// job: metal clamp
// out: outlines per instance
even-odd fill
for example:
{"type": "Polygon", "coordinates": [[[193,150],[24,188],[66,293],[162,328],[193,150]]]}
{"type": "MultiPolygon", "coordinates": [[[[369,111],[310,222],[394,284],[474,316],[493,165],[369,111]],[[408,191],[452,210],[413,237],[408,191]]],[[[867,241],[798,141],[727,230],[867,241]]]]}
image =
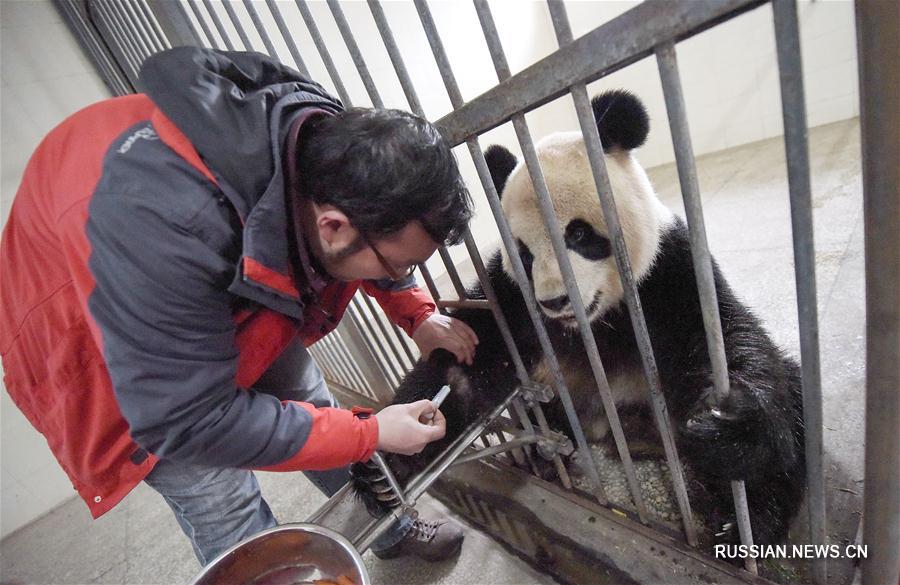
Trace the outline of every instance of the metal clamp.
{"type": "Polygon", "coordinates": [[[533,407],[535,403],[546,403],[552,400],[555,396],[555,394],[550,386],[546,384],[530,381],[532,382],[520,385],[520,395],[529,407],[533,407]]]}
{"type": "Polygon", "coordinates": [[[536,445],[536,449],[539,455],[547,460],[553,460],[557,455],[562,456],[568,456],[574,451],[574,447],[569,437],[562,433],[554,431],[550,431],[547,433],[540,434],[536,445]]]}

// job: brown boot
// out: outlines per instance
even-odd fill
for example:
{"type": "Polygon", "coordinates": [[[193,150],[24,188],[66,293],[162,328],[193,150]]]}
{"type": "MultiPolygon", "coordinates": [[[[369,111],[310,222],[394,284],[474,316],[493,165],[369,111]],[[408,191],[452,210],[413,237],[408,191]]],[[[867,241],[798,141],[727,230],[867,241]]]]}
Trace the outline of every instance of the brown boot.
{"type": "Polygon", "coordinates": [[[461,548],[464,535],[460,527],[455,523],[446,519],[431,521],[416,519],[407,534],[399,543],[385,550],[372,552],[380,559],[390,559],[405,556],[414,556],[430,562],[445,560],[458,553],[461,548]]]}

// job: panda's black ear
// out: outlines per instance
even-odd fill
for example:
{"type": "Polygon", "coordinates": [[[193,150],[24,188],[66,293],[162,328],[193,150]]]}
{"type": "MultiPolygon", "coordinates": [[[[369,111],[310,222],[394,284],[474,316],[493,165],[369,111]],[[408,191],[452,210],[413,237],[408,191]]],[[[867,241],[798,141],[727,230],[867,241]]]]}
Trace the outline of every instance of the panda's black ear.
{"type": "Polygon", "coordinates": [[[490,145],[484,154],[489,171],[498,196],[502,197],[503,189],[508,178],[512,171],[518,163],[517,157],[507,149],[500,145],[490,145]]]}
{"type": "Polygon", "coordinates": [[[637,96],[625,90],[611,90],[596,96],[591,101],[593,113],[598,126],[599,134],[604,150],[608,151],[615,146],[628,151],[637,148],[644,143],[649,132],[649,117],[643,104],[637,96]]]}

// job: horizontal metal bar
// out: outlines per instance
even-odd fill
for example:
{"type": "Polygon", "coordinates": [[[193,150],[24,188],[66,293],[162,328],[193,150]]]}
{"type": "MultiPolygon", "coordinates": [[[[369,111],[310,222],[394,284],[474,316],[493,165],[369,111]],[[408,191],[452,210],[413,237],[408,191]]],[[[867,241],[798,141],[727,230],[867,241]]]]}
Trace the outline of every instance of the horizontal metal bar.
{"type": "Polygon", "coordinates": [[[721,21],[763,4],[766,0],[693,0],[689,2],[672,2],[668,0],[647,0],[612,21],[597,28],[524,70],[440,119],[437,124],[453,146],[460,144],[468,138],[492,129],[511,119],[513,115],[527,112],[568,92],[569,88],[578,83],[587,83],[652,54],[655,47],[663,41],[687,38],[721,21]]]}
{"type": "Polygon", "coordinates": [[[523,446],[536,443],[540,440],[538,436],[533,436],[529,437],[521,437],[506,441],[498,445],[483,448],[468,454],[461,455],[451,466],[452,467],[504,453],[523,446]]]}
{"type": "Polygon", "coordinates": [[[487,300],[475,299],[467,299],[465,300],[444,300],[436,301],[437,306],[440,308],[465,308],[478,309],[491,310],[491,305],[487,300]]]}
{"type": "Polygon", "coordinates": [[[900,426],[900,285],[900,232],[896,223],[900,214],[900,132],[900,73],[896,60],[900,52],[900,7],[894,2],[870,2],[857,0],[856,6],[862,139],[862,164],[865,247],[866,325],[866,385],[865,484],[863,542],[868,548],[868,558],[862,561],[862,580],[865,585],[900,582],[900,443],[897,439],[897,430],[900,426]]]}

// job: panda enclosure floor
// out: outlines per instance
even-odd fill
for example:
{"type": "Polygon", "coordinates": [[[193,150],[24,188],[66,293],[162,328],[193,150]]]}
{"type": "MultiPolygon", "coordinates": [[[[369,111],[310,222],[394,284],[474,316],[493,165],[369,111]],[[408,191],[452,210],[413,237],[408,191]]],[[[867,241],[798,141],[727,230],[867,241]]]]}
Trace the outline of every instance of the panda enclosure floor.
{"type": "MultiPolygon", "coordinates": [[[[863,229],[858,118],[811,129],[809,134],[815,229],[817,284],[824,407],[828,521],[831,543],[854,538],[861,502],[863,470],[864,328],[863,229]]],[[[778,137],[699,157],[697,162],[710,248],[736,292],[758,313],[776,341],[793,355],[799,355],[789,207],[783,141],[778,137]]],[[[3,584],[84,583],[187,583],[199,572],[195,559],[172,514],[154,491],[142,484],[113,511],[93,522],[84,504],[73,498],[0,542],[0,580],[3,584]]],[[[554,583],[478,531],[465,525],[466,540],[460,557],[436,565],[407,559],[380,561],[368,552],[365,557],[373,582],[397,584],[554,583]]],[[[302,475],[260,473],[261,488],[281,521],[302,521],[325,499],[302,475]]],[[[684,215],[674,163],[648,170],[652,181],[665,205],[684,215]]],[[[849,582],[847,570],[833,564],[829,582],[849,582]]],[[[428,512],[447,513],[440,503],[426,497],[423,505],[428,512]]],[[[470,265],[459,268],[465,282],[473,279],[470,265]]],[[[805,542],[801,528],[794,542],[805,542]]],[[[451,299],[449,282],[441,285],[451,299]]]]}

